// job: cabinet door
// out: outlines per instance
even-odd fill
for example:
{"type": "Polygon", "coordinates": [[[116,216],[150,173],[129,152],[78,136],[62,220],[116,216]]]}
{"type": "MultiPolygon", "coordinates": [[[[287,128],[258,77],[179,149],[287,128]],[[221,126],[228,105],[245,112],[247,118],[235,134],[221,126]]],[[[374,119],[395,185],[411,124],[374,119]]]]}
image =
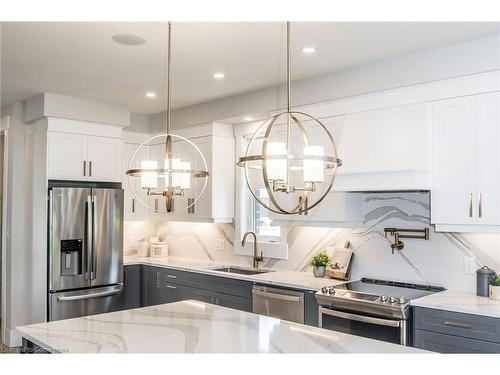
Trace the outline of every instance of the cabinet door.
{"type": "Polygon", "coordinates": [[[304,324],[317,327],[319,326],[319,320],[318,322],[319,314],[318,304],[315,296],[315,292],[311,291],[306,291],[304,295],[305,295],[304,320],[304,324]]]}
{"type": "MultiPolygon", "coordinates": [[[[137,144],[124,143],[122,153],[122,186],[124,190],[124,214],[125,220],[145,220],[149,219],[149,211],[136,197],[132,192],[129,183],[129,179],[125,173],[129,168],[130,159],[138,146],[137,144]]],[[[145,190],[141,188],[141,179],[137,177],[130,179],[130,182],[136,193],[144,203],[149,204],[149,198],[145,190]]],[[[143,147],[136,154],[132,168],[140,168],[142,160],[149,160],[149,147],[143,147]]]]}
{"type": "Polygon", "coordinates": [[[250,298],[246,298],[220,293],[214,293],[213,297],[214,299],[214,303],[218,305],[234,309],[248,312],[252,312],[252,301],[250,298]]]}
{"type": "Polygon", "coordinates": [[[128,265],[130,266],[125,266],[123,270],[124,274],[123,290],[118,299],[117,304],[117,309],[115,310],[131,309],[140,307],[140,265],[128,265]]]}
{"type": "Polygon", "coordinates": [[[48,132],[48,175],[49,179],[66,180],[86,180],[88,174],[84,164],[87,152],[87,136],[76,134],[53,132],[48,132]]]}
{"type": "Polygon", "coordinates": [[[476,153],[475,130],[475,97],[465,97],[435,102],[433,106],[433,175],[431,200],[431,223],[460,224],[474,224],[477,211],[473,203],[476,198],[476,153]]]}
{"type": "MultiPolygon", "coordinates": [[[[189,200],[194,200],[202,193],[197,203],[186,212],[187,219],[192,218],[199,220],[212,218],[212,190],[211,177],[209,176],[207,181],[207,185],[202,194],[205,178],[191,178],[191,187],[187,193],[186,196],[188,200],[185,204],[189,204],[189,200]]],[[[183,141],[182,156],[183,154],[183,159],[191,161],[191,168],[194,170],[204,170],[205,168],[203,161],[200,155],[193,146],[183,141]]],[[[211,145],[212,137],[203,137],[190,140],[199,148],[199,149],[204,156],[206,161],[209,173],[212,172],[210,168],[212,161],[211,152],[212,150],[211,145]]]]}
{"type": "Polygon", "coordinates": [[[88,180],[93,181],[109,181],[122,182],[122,177],[121,173],[122,169],[122,163],[121,152],[122,140],[117,138],[98,137],[94,136],[88,136],[87,147],[88,177],[88,180]]]}
{"type": "Polygon", "coordinates": [[[477,139],[477,196],[474,204],[477,204],[477,218],[478,224],[489,225],[500,225],[500,115],[500,92],[495,92],[482,95],[476,97],[477,139]]]}
{"type": "Polygon", "coordinates": [[[160,281],[161,277],[161,270],[155,268],[149,267],[145,267],[143,271],[142,298],[141,302],[143,306],[148,306],[160,304],[167,303],[167,294],[166,289],[162,286],[160,281]]]}

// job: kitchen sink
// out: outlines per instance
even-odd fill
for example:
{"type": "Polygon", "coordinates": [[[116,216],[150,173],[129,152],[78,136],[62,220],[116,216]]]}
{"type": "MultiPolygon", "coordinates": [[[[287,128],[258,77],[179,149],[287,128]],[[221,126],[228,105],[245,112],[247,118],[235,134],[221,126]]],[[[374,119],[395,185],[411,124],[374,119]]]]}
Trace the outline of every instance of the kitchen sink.
{"type": "Polygon", "coordinates": [[[238,267],[230,266],[227,266],[223,267],[211,268],[211,270],[223,272],[239,274],[246,275],[252,275],[265,273],[269,272],[273,272],[274,271],[259,269],[250,268],[238,267]]]}

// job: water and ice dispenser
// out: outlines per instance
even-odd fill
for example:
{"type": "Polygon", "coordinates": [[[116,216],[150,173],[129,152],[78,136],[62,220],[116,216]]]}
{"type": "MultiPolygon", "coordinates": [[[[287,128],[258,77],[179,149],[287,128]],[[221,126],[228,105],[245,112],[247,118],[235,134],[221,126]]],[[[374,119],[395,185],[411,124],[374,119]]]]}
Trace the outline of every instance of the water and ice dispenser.
{"type": "Polygon", "coordinates": [[[83,253],[83,239],[70,239],[68,240],[61,240],[61,276],[66,276],[79,275],[82,273],[83,253]]]}

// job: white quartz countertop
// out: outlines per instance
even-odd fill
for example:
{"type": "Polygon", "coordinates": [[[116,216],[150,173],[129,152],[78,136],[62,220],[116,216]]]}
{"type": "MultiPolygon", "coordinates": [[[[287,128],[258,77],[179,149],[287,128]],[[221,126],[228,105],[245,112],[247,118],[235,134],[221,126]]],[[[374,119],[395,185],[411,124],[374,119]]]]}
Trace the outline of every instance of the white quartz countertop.
{"type": "Polygon", "coordinates": [[[26,339],[51,352],[60,353],[407,353],[427,353],[421,350],[303,325],[210,304],[190,300],[185,301],[84,317],[17,327],[17,331],[26,339]]]}
{"type": "Polygon", "coordinates": [[[224,277],[250,281],[293,288],[316,291],[325,286],[342,284],[344,281],[327,278],[317,278],[310,272],[303,272],[279,270],[272,270],[269,272],[253,275],[244,275],[213,270],[214,267],[233,266],[233,265],[225,263],[210,261],[206,261],[188,258],[172,257],[160,258],[131,256],[129,257],[124,257],[124,265],[135,264],[143,264],[161,267],[179,269],[224,277]]]}
{"type": "Polygon", "coordinates": [[[487,297],[480,297],[470,292],[457,292],[449,290],[433,294],[411,301],[411,305],[419,307],[423,307],[442,310],[471,314],[486,316],[500,318],[500,301],[496,301],[492,300],[487,297]]]}

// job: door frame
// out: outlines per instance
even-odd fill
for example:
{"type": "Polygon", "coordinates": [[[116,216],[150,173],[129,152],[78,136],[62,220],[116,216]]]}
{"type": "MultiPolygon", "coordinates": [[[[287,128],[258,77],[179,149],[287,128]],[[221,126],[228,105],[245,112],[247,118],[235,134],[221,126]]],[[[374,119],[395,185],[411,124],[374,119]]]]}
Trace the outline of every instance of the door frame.
{"type": "Polygon", "coordinates": [[[9,142],[10,115],[8,115],[0,118],[0,134],[4,136],[3,153],[3,180],[2,209],[1,216],[2,214],[1,236],[0,252],[1,262],[1,300],[0,323],[0,342],[4,343],[7,341],[5,325],[5,320],[7,308],[6,303],[6,285],[7,277],[6,272],[7,268],[6,261],[7,233],[8,232],[7,219],[8,191],[8,184],[9,142]]]}

